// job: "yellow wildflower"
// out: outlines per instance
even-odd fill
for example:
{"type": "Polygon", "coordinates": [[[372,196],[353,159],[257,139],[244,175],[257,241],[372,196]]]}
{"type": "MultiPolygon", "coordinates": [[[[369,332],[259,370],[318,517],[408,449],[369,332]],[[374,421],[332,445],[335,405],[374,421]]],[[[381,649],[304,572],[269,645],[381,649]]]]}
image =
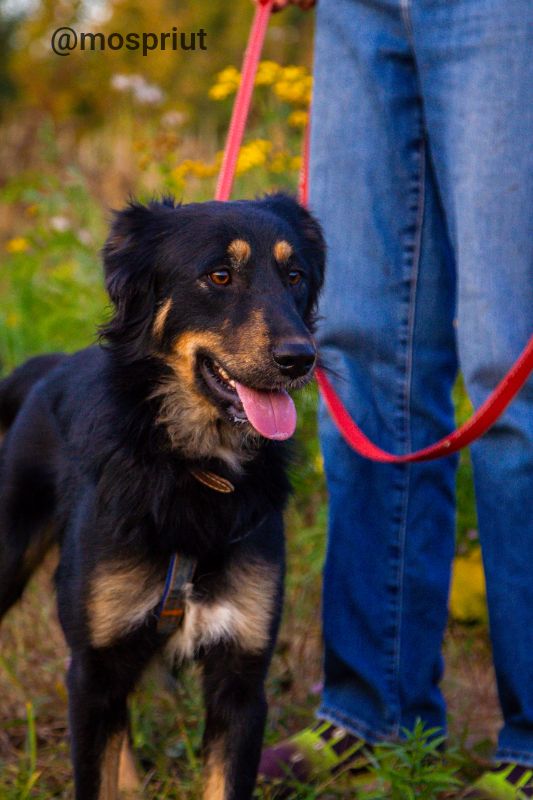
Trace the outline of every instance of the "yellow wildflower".
{"type": "Polygon", "coordinates": [[[289,65],[281,69],[281,76],[282,80],[291,81],[296,81],[308,75],[308,71],[306,67],[302,66],[289,65]]]}
{"type": "Polygon", "coordinates": [[[283,69],[274,61],[265,60],[260,62],[258,68],[255,83],[258,86],[263,86],[272,85],[279,77],[283,69]]]}
{"type": "Polygon", "coordinates": [[[21,253],[26,251],[29,249],[30,245],[27,239],[23,237],[15,237],[8,241],[5,247],[6,251],[10,253],[21,253]]]}
{"type": "Polygon", "coordinates": [[[236,91],[236,87],[235,87],[228,83],[218,83],[211,87],[208,92],[208,96],[212,99],[217,101],[225,99],[236,91]]]}
{"type": "Polygon", "coordinates": [[[239,85],[241,77],[239,70],[233,66],[228,66],[217,74],[217,78],[218,82],[225,83],[234,83],[236,87],[239,85]]]}
{"type": "Polygon", "coordinates": [[[240,83],[241,77],[239,72],[234,66],[228,66],[217,74],[217,81],[209,90],[208,94],[211,99],[218,100],[222,100],[234,93],[235,93],[240,83]]]}
{"type": "Polygon", "coordinates": [[[197,177],[202,178],[206,178],[211,177],[217,173],[218,167],[216,163],[209,163],[198,161],[191,165],[191,173],[197,177]]]}
{"type": "Polygon", "coordinates": [[[308,120],[308,115],[307,111],[301,109],[297,109],[299,110],[292,111],[288,118],[288,124],[292,127],[300,128],[304,128],[307,124],[308,120]]]}
{"type": "Polygon", "coordinates": [[[236,174],[240,175],[252,169],[265,164],[267,156],[272,147],[272,143],[267,140],[257,139],[241,147],[237,162],[236,174]]]}
{"type": "Polygon", "coordinates": [[[173,169],[172,176],[176,181],[181,181],[190,176],[201,178],[206,178],[214,176],[219,169],[220,159],[218,153],[216,159],[211,163],[204,162],[200,160],[186,159],[173,169]]]}
{"type": "Polygon", "coordinates": [[[298,155],[292,157],[290,161],[289,168],[292,170],[297,171],[301,170],[303,161],[302,156],[298,155]]]}
{"type": "Polygon", "coordinates": [[[269,169],[271,173],[279,174],[285,172],[289,167],[289,154],[285,151],[277,151],[272,157],[269,162],[269,169]]]}
{"type": "Polygon", "coordinates": [[[10,311],[6,316],[5,320],[6,328],[13,329],[17,327],[20,321],[20,315],[14,311],[10,311]]]}
{"type": "Polygon", "coordinates": [[[458,556],[454,559],[450,600],[450,611],[453,618],[461,622],[482,621],[487,618],[486,604],[485,581],[480,548],[478,546],[465,556],[458,556]]]}
{"type": "Polygon", "coordinates": [[[312,80],[311,76],[307,76],[295,81],[290,81],[283,78],[275,83],[274,88],[275,94],[282,100],[290,104],[299,105],[305,105],[309,103],[311,98],[312,84],[312,80]]]}
{"type": "Polygon", "coordinates": [[[177,166],[172,170],[172,176],[177,180],[182,180],[186,177],[191,174],[192,166],[195,163],[190,159],[185,159],[177,166]]]}

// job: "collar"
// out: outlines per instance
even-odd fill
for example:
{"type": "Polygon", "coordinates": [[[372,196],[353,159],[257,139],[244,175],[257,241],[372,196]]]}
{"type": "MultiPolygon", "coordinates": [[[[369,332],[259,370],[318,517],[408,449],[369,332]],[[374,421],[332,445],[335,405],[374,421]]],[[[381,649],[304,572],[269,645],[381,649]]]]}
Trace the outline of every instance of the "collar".
{"type": "Polygon", "coordinates": [[[235,489],[235,485],[225,478],[222,477],[213,472],[201,469],[191,468],[190,473],[196,480],[215,491],[222,493],[232,493],[235,489]]]}

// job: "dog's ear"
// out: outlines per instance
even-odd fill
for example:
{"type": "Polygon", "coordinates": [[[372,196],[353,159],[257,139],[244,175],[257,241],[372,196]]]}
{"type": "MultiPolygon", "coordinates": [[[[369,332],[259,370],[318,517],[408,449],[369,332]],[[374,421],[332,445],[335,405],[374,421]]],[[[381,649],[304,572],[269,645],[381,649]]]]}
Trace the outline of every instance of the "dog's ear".
{"type": "Polygon", "coordinates": [[[312,214],[291,196],[283,193],[268,195],[260,201],[263,206],[279,216],[291,225],[301,240],[301,255],[313,269],[313,293],[317,296],[323,283],[326,257],[326,245],[320,224],[312,214]]]}
{"type": "Polygon", "coordinates": [[[165,199],[162,203],[154,202],[146,206],[133,201],[124,209],[114,213],[110,233],[102,251],[106,288],[115,308],[115,315],[101,330],[102,335],[112,344],[139,342],[149,329],[157,302],[159,276],[157,251],[164,225],[168,223],[168,214],[175,208],[172,199],[165,199]]]}
{"type": "Polygon", "coordinates": [[[110,232],[102,251],[106,289],[115,306],[137,294],[148,295],[152,290],[155,279],[154,248],[154,209],[132,201],[125,209],[114,213],[110,232]]]}

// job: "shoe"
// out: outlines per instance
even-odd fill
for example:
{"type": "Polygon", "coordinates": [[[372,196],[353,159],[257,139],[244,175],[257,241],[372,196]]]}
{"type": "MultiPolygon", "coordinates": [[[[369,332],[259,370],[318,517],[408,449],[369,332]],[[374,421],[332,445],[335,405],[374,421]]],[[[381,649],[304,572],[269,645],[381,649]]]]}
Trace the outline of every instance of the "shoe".
{"type": "Polygon", "coordinates": [[[259,768],[259,780],[277,787],[275,798],[290,796],[290,785],[307,783],[312,780],[324,780],[341,772],[349,771],[355,782],[368,780],[370,764],[369,755],[371,748],[364,740],[351,734],[343,728],[328,722],[321,722],[303,730],[277,745],[263,750],[259,768]]]}
{"type": "Polygon", "coordinates": [[[471,790],[464,796],[469,799],[474,798],[481,800],[527,800],[533,797],[533,768],[526,767],[511,763],[498,764],[494,769],[485,771],[474,784],[471,790]]]}

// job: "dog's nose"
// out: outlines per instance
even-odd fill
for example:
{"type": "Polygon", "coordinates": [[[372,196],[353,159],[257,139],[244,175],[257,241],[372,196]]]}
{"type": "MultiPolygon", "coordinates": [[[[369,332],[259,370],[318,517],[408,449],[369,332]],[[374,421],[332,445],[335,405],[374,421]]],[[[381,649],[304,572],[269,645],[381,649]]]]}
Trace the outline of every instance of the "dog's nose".
{"type": "Polygon", "coordinates": [[[291,378],[297,378],[305,375],[313,368],[316,358],[316,351],[311,343],[299,340],[293,341],[288,340],[278,343],[273,350],[273,359],[283,374],[291,378]]]}

